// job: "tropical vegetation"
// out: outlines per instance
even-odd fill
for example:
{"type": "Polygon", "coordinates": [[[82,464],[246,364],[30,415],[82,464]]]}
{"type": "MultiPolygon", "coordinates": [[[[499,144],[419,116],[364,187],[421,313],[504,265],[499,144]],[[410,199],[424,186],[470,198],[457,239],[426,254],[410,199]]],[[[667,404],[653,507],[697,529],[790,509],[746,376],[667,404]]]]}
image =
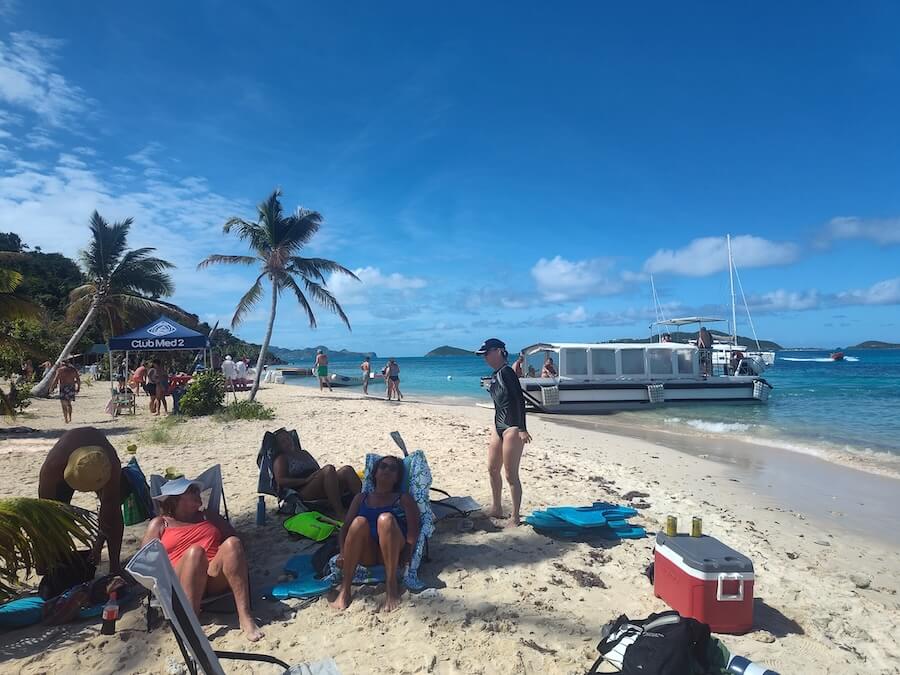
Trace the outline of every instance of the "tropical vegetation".
{"type": "Polygon", "coordinates": [[[193,377],[185,392],[179,400],[179,413],[189,417],[204,416],[216,412],[222,407],[225,397],[225,380],[222,374],[214,371],[206,371],[193,377]]]}
{"type": "Polygon", "coordinates": [[[26,498],[2,498],[0,502],[0,602],[4,602],[21,590],[21,580],[36,570],[49,569],[73,557],[80,547],[90,548],[100,533],[96,514],[65,504],[51,500],[26,498]]]}
{"type": "Polygon", "coordinates": [[[127,239],[133,218],[110,224],[95,210],[90,219],[91,238],[86,249],[81,253],[80,260],[85,282],[70,292],[66,315],[71,322],[80,319],[80,324],[63,348],[55,362],[31,392],[36,396],[48,395],[50,383],[61,362],[67,359],[90,324],[98,320],[105,339],[121,331],[126,325],[152,319],[164,311],[184,317],[185,312],[178,307],[160,299],[172,295],[174,288],[167,270],[173,267],[172,263],[152,255],[156,249],[148,247],[128,250],[127,239]]]}
{"type": "Polygon", "coordinates": [[[236,328],[263,296],[263,280],[271,285],[271,297],[267,328],[258,357],[254,381],[249,398],[255,401],[273,330],[279,297],[283,291],[290,291],[307,316],[310,328],[316,328],[317,322],[309,299],[337,315],[350,330],[349,319],[334,296],[326,287],[325,273],[346,275],[358,279],[351,271],[334,261],[322,258],[302,257],[297,255],[322,226],[322,216],[318,212],[299,207],[293,215],[285,215],[280,199],[281,191],[277,189],[257,207],[257,218],[254,222],[235,217],[228,220],[222,229],[226,235],[235,230],[239,238],[249,246],[251,255],[210,255],[198,265],[198,270],[213,264],[230,264],[256,267],[258,274],[255,281],[239,301],[232,319],[232,329],[236,328]]]}
{"type": "Polygon", "coordinates": [[[274,410],[266,406],[259,401],[246,399],[231,402],[215,415],[222,421],[253,420],[269,420],[274,419],[275,415],[274,410]]]}

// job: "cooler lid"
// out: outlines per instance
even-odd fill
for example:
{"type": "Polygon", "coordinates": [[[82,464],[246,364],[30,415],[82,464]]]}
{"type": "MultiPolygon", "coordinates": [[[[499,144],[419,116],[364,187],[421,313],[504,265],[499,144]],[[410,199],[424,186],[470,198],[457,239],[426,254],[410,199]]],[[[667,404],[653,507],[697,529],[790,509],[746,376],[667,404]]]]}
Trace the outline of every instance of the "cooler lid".
{"type": "Polygon", "coordinates": [[[663,532],[658,532],[656,539],[657,546],[664,545],[683,558],[684,562],[692,568],[704,572],[730,572],[753,573],[753,562],[746,556],[738,552],[711,536],[692,537],[686,534],[680,534],[673,537],[667,535],[663,532]]]}

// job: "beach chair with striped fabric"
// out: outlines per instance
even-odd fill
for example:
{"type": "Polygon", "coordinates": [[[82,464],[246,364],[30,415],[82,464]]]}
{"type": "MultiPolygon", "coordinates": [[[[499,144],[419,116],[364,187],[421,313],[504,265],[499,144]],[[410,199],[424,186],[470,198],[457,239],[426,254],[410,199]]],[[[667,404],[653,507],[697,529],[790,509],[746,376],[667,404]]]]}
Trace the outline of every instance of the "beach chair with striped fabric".
{"type": "Polygon", "coordinates": [[[207,675],[225,675],[220,659],[260,662],[277,666],[284,675],[340,675],[333,658],[291,666],[272,655],[214,650],[203,631],[160,541],[155,539],[144,546],[124,567],[133,580],[145,588],[156,598],[166,619],[170,624],[186,665],[191,675],[197,675],[201,672],[207,675]]]}

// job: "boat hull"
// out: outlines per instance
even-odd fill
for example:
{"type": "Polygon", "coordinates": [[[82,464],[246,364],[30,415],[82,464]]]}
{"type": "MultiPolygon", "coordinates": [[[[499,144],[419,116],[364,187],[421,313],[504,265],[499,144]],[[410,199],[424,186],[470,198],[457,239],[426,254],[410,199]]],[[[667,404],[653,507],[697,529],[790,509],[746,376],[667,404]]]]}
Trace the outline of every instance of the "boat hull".
{"type": "Polygon", "coordinates": [[[719,377],[691,382],[655,382],[650,384],[637,382],[581,383],[561,383],[555,386],[550,380],[543,383],[522,381],[523,392],[530,407],[542,412],[559,413],[586,414],[664,405],[701,403],[726,404],[757,404],[767,402],[769,385],[760,377],[719,377]]]}

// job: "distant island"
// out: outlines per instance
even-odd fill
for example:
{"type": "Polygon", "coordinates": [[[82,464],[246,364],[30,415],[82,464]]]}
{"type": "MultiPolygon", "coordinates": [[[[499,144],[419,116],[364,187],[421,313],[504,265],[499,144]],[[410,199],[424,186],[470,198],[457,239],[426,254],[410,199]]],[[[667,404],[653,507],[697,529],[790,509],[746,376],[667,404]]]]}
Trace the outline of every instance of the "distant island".
{"type": "MultiPolygon", "coordinates": [[[[696,339],[697,335],[696,331],[694,332],[669,332],[673,342],[680,343],[688,342],[696,339]]],[[[766,351],[779,351],[785,349],[780,345],[772,341],[760,339],[759,341],[760,349],[766,351]]],[[[651,338],[624,338],[606,341],[608,342],[639,343],[646,343],[655,342],[657,338],[654,336],[651,341],[651,338]]],[[[746,347],[751,350],[756,350],[756,342],[753,338],[739,335],[737,337],[738,344],[746,347]]],[[[714,338],[730,341],[731,337],[730,335],[721,331],[711,330],[710,331],[714,338]]]]}
{"type": "Polygon", "coordinates": [[[310,362],[315,360],[318,350],[322,350],[328,355],[333,358],[342,359],[353,359],[357,358],[361,359],[368,355],[373,359],[378,358],[376,352],[355,352],[344,349],[338,350],[331,349],[323,345],[318,346],[298,349],[292,349],[270,346],[269,351],[280,359],[286,363],[295,363],[310,362]]]}
{"type": "Polygon", "coordinates": [[[475,355],[473,351],[463,349],[451,346],[445,345],[429,351],[424,357],[457,356],[461,356],[465,355],[470,356],[475,355]]]}
{"type": "Polygon", "coordinates": [[[900,349],[900,343],[892,343],[874,340],[869,340],[849,347],[846,349],[900,349]]]}

